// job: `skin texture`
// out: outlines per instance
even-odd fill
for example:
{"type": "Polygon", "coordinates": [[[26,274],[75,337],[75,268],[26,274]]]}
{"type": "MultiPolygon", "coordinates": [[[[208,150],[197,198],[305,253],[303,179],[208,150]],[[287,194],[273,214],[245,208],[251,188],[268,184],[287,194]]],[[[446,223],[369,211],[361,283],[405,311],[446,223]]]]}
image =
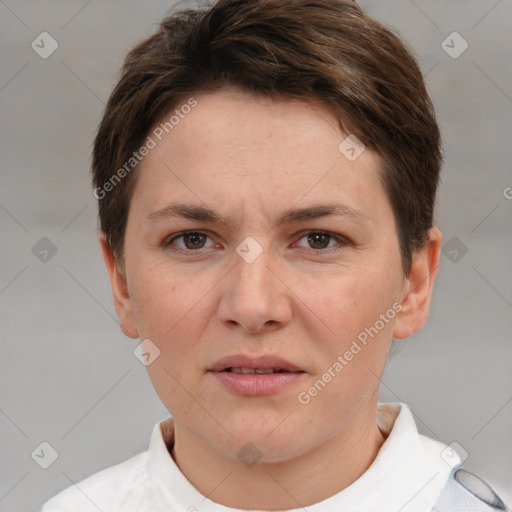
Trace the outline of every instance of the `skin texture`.
{"type": "Polygon", "coordinates": [[[348,487],[368,469],[386,438],[375,422],[380,381],[393,338],[406,338],[425,325],[441,248],[441,233],[432,227],[428,245],[414,253],[410,275],[403,275],[395,219],[379,178],[380,156],[368,148],[353,163],[337,149],[344,137],[335,116],[322,104],[312,101],[270,100],[234,90],[225,90],[196,96],[197,106],[144,158],[139,169],[127,223],[124,268],[119,267],[100,233],[101,243],[122,330],[128,337],[152,340],[162,353],[147,369],[157,394],[175,419],[176,440],[172,456],[188,480],[209,499],[231,507],[280,510],[312,505],[348,487]],[[221,357],[242,353],[252,356],[277,355],[305,370],[299,381],[269,396],[243,396],[227,391],[207,369],[221,357]],[[402,308],[306,406],[298,402],[297,395],[311,386],[348,349],[359,333],[371,326],[396,302],[402,308]],[[286,209],[336,202],[361,213],[361,218],[348,215],[324,217],[279,225],[272,220],[286,209]],[[148,215],[175,201],[209,207],[231,220],[229,224],[168,217],[148,219],[148,215]],[[264,252],[249,264],[235,250],[247,236],[254,237],[264,252]],[[253,443],[262,458],[249,468],[236,455],[246,443],[253,443]],[[184,230],[200,230],[204,237],[170,239],[184,230]],[[307,239],[310,231],[327,232],[331,237],[307,239]]]}

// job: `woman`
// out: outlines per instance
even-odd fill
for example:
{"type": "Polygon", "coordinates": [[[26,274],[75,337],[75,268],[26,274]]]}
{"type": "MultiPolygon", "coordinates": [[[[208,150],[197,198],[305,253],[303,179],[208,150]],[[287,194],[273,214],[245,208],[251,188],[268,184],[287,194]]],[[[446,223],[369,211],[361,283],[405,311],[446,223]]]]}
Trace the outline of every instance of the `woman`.
{"type": "Polygon", "coordinates": [[[212,511],[247,510],[372,511],[509,510],[486,483],[460,467],[461,459],[453,448],[419,434],[407,404],[378,403],[379,385],[393,339],[405,339],[426,323],[443,237],[432,221],[441,160],[439,128],[419,68],[400,39],[348,0],[299,0],[288,3],[271,0],[221,0],[212,7],[181,12],[164,19],[158,32],[128,53],[121,78],[111,96],[96,137],[93,155],[94,196],[98,199],[101,227],[100,240],[123,333],[142,342],[137,351],[162,402],[172,415],[155,425],[148,451],[97,473],[46,502],[43,510],[135,510],[212,511]]]}

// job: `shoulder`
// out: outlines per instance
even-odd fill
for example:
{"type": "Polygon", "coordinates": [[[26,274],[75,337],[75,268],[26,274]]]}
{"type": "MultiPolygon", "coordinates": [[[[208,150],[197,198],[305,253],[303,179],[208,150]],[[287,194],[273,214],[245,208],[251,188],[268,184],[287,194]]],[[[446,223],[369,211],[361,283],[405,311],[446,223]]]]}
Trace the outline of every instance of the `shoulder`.
{"type": "Polygon", "coordinates": [[[104,469],[64,489],[44,503],[41,512],[61,512],[79,510],[83,512],[105,510],[112,512],[119,510],[129,510],[137,500],[136,494],[140,495],[145,487],[146,476],[145,471],[145,463],[147,452],[142,452],[120,463],[104,469]],[[129,508],[124,507],[127,503],[131,504],[129,508]]]}
{"type": "Polygon", "coordinates": [[[489,484],[474,474],[462,468],[458,467],[452,471],[432,512],[484,512],[499,511],[512,512],[496,493],[489,484]]]}

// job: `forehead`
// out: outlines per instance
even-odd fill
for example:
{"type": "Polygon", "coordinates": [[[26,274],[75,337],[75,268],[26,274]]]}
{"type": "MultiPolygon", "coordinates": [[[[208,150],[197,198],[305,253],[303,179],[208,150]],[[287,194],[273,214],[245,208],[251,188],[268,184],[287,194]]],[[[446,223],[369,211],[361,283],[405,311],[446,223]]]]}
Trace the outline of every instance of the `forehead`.
{"type": "Polygon", "coordinates": [[[196,203],[219,204],[226,212],[230,205],[241,204],[271,213],[279,201],[283,207],[298,202],[332,202],[342,199],[346,207],[357,206],[371,208],[371,203],[386,201],[380,178],[380,156],[367,148],[355,159],[347,159],[345,138],[350,134],[342,133],[337,116],[324,104],[311,100],[270,99],[232,90],[223,90],[219,92],[194,96],[195,107],[180,109],[180,105],[152,129],[150,134],[156,145],[143,160],[139,168],[134,199],[155,210],[164,207],[172,200],[188,197],[196,203]],[[175,112],[172,124],[168,122],[175,112]]]}

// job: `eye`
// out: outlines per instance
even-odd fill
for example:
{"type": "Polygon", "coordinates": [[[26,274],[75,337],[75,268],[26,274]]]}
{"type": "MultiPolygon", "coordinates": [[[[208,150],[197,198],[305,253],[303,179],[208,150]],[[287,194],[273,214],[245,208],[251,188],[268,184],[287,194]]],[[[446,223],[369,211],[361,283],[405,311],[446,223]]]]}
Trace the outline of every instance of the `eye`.
{"type": "Polygon", "coordinates": [[[197,251],[205,248],[205,243],[209,236],[205,233],[196,231],[189,231],[187,232],[183,232],[176,235],[169,239],[164,243],[166,247],[176,245],[175,243],[177,240],[182,239],[184,246],[179,246],[173,247],[174,250],[186,252],[197,251]]]}
{"type": "MultiPolygon", "coordinates": [[[[206,243],[209,237],[206,233],[198,231],[187,231],[173,235],[164,242],[164,246],[178,252],[186,253],[197,252],[207,248],[206,243]],[[181,244],[176,243],[180,240],[181,244]]],[[[316,253],[328,253],[339,250],[350,243],[344,238],[325,231],[310,231],[303,234],[300,240],[306,239],[306,243],[309,245],[309,249],[316,253]]],[[[209,247],[221,247],[212,241],[213,245],[209,247]]]]}
{"type": "Polygon", "coordinates": [[[316,252],[331,252],[331,250],[327,251],[325,250],[328,249],[335,248],[337,251],[340,247],[336,248],[336,244],[329,246],[330,242],[338,242],[338,246],[344,246],[348,244],[347,240],[341,237],[335,235],[331,233],[322,231],[309,231],[302,236],[301,240],[306,239],[310,247],[316,252]]]}

